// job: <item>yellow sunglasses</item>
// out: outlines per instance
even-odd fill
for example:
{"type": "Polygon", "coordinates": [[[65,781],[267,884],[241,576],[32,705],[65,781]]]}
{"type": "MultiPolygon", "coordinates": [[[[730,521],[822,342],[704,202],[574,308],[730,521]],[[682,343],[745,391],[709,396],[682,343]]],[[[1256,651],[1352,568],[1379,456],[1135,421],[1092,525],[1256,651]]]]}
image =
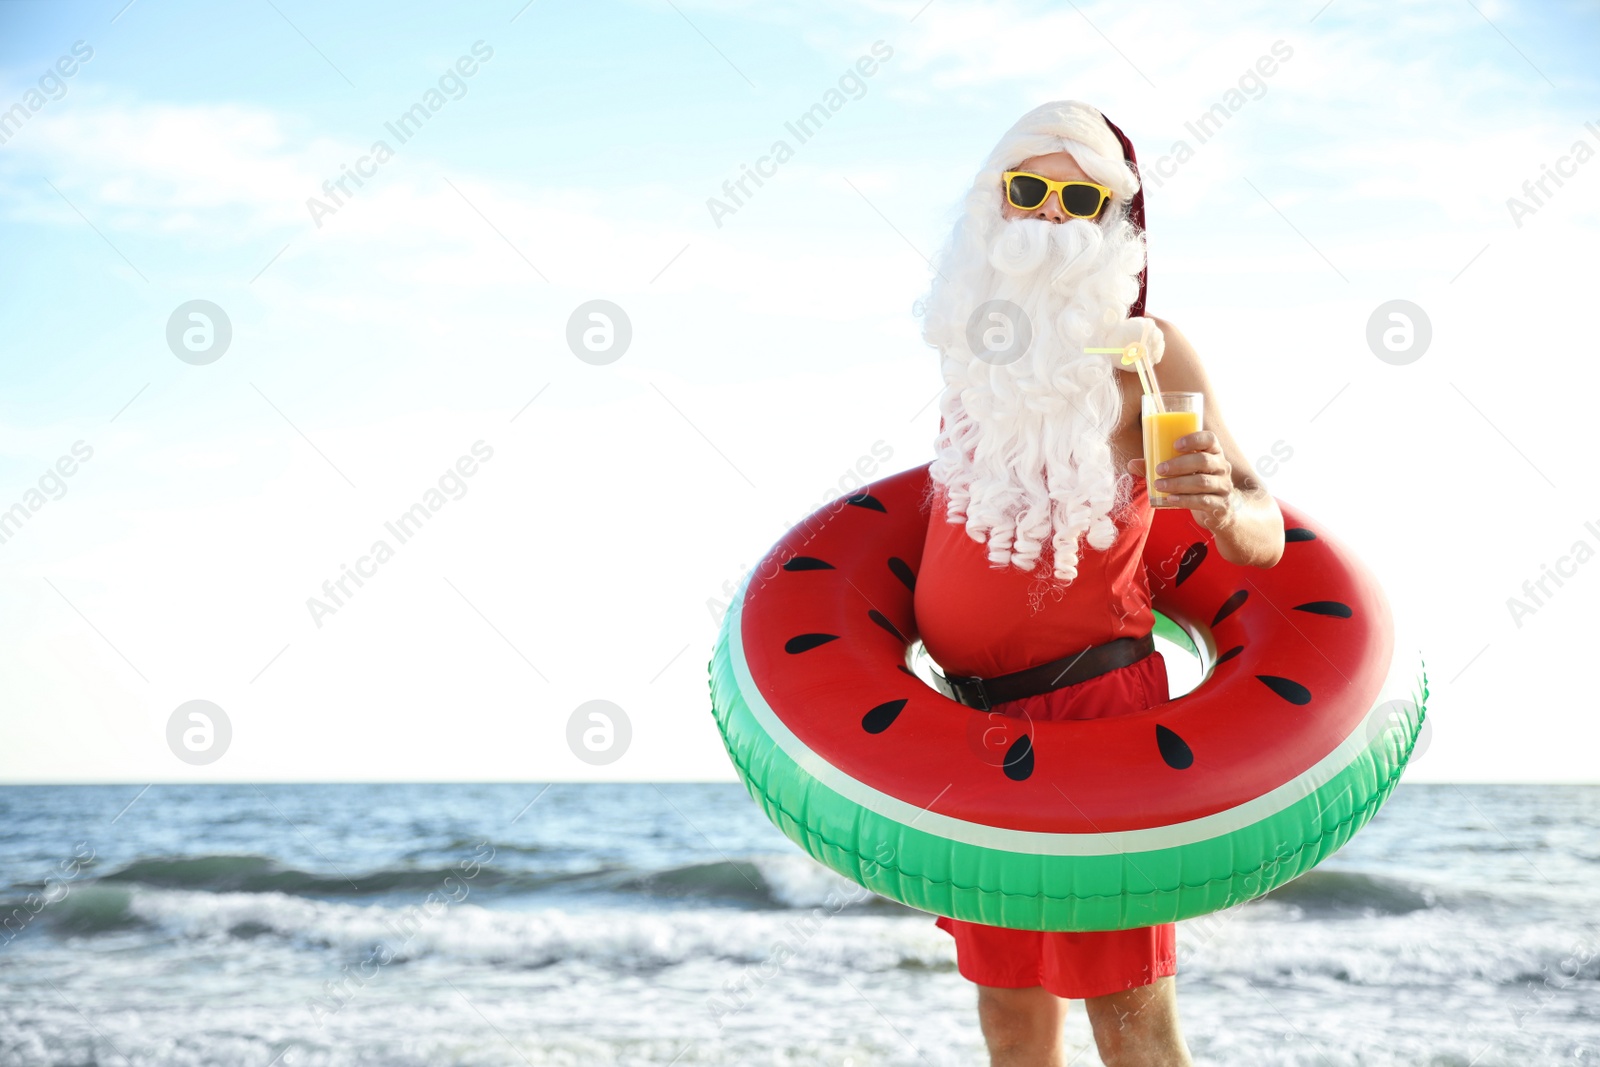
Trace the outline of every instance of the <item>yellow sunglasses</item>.
{"type": "Polygon", "coordinates": [[[1068,215],[1077,218],[1095,218],[1113,192],[1107,187],[1091,182],[1076,180],[1057,181],[1031,172],[1009,170],[1002,175],[1008,203],[1020,210],[1033,210],[1042,206],[1052,191],[1056,192],[1063,209],[1068,215]]]}

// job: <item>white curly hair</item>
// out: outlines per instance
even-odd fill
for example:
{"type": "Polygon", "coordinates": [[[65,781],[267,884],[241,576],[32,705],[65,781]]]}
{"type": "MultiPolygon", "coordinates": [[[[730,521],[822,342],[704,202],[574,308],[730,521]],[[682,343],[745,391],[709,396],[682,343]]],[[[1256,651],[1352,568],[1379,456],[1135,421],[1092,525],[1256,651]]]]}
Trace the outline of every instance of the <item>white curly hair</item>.
{"type": "Polygon", "coordinates": [[[987,547],[991,565],[1035,571],[1049,540],[1056,580],[1076,578],[1081,536],[1097,551],[1112,547],[1119,532],[1112,516],[1131,500],[1132,475],[1114,470],[1109,440],[1122,415],[1116,355],[1084,353],[1084,348],[1121,346],[1142,339],[1158,363],[1165,343],[1152,319],[1127,317],[1138,296],[1146,252],[1143,233],[1127,216],[1140,181],[1099,110],[1079,101],[1054,101],[1029,111],[1001,138],[978,174],[939,260],[932,288],[919,305],[925,341],[939,350],[945,387],[939,404],[944,423],[936,440],[929,493],[949,492],[947,518],[987,547]],[[1068,151],[1090,178],[1114,191],[1109,206],[1097,220],[1070,219],[1060,224],[1033,218],[1007,220],[1002,213],[1002,174],[1030,157],[1068,151]],[[1033,338],[1020,357],[1003,362],[974,339],[984,324],[983,304],[1006,300],[1020,309],[1033,338]]]}

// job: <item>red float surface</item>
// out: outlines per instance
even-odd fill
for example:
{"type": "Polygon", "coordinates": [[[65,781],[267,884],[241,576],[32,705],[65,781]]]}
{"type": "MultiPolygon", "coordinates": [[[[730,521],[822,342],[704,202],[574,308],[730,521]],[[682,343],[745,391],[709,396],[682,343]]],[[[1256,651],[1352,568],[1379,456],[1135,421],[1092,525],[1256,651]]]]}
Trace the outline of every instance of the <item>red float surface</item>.
{"type": "Polygon", "coordinates": [[[1235,807],[1292,780],[1324,758],[1360,725],[1379,693],[1394,651],[1393,623],[1381,588],[1355,557],[1317,524],[1280,500],[1288,540],[1282,560],[1270,569],[1230,565],[1184,509],[1156,509],[1143,557],[1156,610],[1189,629],[1214,666],[1195,691],[1149,709],[1102,720],[1014,723],[1007,728],[1019,747],[1000,763],[982,736],[995,717],[947,699],[907,667],[907,647],[918,638],[912,593],[926,534],[926,466],[890,476],[818,510],[786,534],[757,565],[737,606],[745,659],[761,695],[798,740],[827,763],[879,791],[935,813],[986,825],[1053,834],[1125,831],[1181,823],[1235,807]]]}

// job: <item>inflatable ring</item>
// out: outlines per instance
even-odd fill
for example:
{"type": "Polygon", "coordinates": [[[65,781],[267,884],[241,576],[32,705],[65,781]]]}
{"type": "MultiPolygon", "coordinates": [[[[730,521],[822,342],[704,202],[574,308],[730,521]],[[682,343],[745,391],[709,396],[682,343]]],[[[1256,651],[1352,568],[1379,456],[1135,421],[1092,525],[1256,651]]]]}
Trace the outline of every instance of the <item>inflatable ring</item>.
{"type": "Polygon", "coordinates": [[[709,667],[713,711],[730,758],[750,793],[784,834],[822,864],[885,898],[958,919],[1020,929],[1085,931],[1134,928],[1198,916],[1258,897],[1320,864],[1366,824],[1391,793],[1412,751],[1425,714],[1426,677],[1418,650],[1397,639],[1387,599],[1359,561],[1308,517],[1279,501],[1287,532],[1284,557],[1269,569],[1230,565],[1186,509],[1156,509],[1144,554],[1158,634],[1200,659],[1203,678],[1194,690],[1150,709],[1098,720],[1032,722],[966,707],[942,695],[913,671],[913,594],[926,528],[926,466],[888,477],[823,507],[787,533],[743,580],[725,616],[709,667]]]}

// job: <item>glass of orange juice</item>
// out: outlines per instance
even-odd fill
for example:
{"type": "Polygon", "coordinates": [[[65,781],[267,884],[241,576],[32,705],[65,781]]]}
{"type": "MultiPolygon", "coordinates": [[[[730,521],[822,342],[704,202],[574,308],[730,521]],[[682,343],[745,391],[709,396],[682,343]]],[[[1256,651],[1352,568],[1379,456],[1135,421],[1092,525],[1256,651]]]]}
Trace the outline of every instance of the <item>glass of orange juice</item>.
{"type": "MultiPolygon", "coordinates": [[[[1157,411],[1154,396],[1146,393],[1141,396],[1141,413],[1147,486],[1162,476],[1156,473],[1156,466],[1181,454],[1174,447],[1176,440],[1202,429],[1203,392],[1161,392],[1160,397],[1165,411],[1157,411]]],[[[1173,503],[1168,495],[1149,488],[1146,493],[1152,507],[1183,507],[1178,503],[1173,503]]]]}

